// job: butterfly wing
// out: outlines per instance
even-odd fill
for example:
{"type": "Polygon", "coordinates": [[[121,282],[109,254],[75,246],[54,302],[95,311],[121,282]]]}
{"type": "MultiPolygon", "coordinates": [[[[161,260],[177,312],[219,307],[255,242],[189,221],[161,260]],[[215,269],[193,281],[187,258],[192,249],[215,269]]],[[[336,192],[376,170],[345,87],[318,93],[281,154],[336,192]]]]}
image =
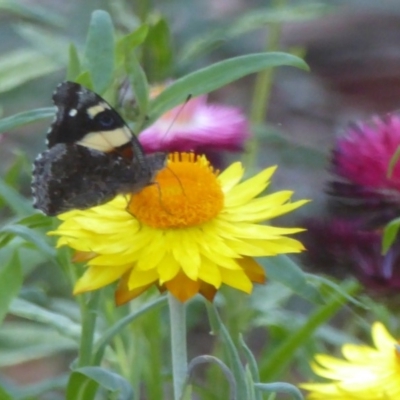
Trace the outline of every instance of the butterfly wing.
{"type": "Polygon", "coordinates": [[[47,134],[48,150],[40,154],[34,162],[32,189],[34,197],[34,206],[48,215],[55,215],[73,209],[84,209],[107,202],[120,193],[134,193],[151,184],[157,171],[163,168],[166,162],[166,154],[160,153],[145,155],[141,145],[120,116],[107,102],[98,95],[78,84],[71,82],[64,82],[58,86],[53,96],[53,101],[57,108],[56,117],[47,134]]]}

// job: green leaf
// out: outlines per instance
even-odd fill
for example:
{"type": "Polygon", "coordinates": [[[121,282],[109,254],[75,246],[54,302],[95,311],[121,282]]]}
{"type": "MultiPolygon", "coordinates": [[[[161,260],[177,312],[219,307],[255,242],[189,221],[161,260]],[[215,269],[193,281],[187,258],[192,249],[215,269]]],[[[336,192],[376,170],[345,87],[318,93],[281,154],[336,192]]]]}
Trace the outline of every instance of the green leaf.
{"type": "MultiPolygon", "coordinates": [[[[117,374],[100,367],[89,367],[84,367],[74,370],[69,384],[67,388],[67,400],[88,400],[87,394],[85,390],[90,383],[94,382],[93,388],[98,385],[105,389],[108,393],[111,399],[110,394],[114,395],[112,398],[118,400],[132,400],[134,396],[133,390],[128,381],[121,376],[117,374]]],[[[89,396],[93,395],[93,389],[89,392],[89,396]]]]}
{"type": "Polygon", "coordinates": [[[83,71],[75,80],[75,82],[80,84],[89,89],[93,91],[94,89],[95,91],[94,86],[91,75],[89,71],[83,71]]]}
{"type": "Polygon", "coordinates": [[[93,82],[94,90],[101,95],[107,88],[111,82],[113,74],[115,56],[114,39],[114,29],[110,15],[106,11],[100,10],[96,10],[92,14],[87,37],[85,51],[85,60],[93,82]]]}
{"type": "Polygon", "coordinates": [[[50,57],[32,49],[28,48],[29,49],[19,49],[3,54],[0,58],[0,93],[5,92],[20,86],[25,83],[36,78],[49,75],[49,74],[62,68],[62,63],[53,57],[50,57]]]}
{"type": "Polygon", "coordinates": [[[12,16],[24,19],[31,20],[43,24],[47,24],[51,26],[59,27],[65,25],[65,20],[60,17],[60,13],[54,13],[47,7],[42,7],[37,4],[33,7],[29,4],[24,5],[22,2],[18,2],[13,0],[0,0],[0,9],[2,13],[9,12],[12,16]]]}
{"type": "MultiPolygon", "coordinates": [[[[37,383],[27,385],[19,386],[17,392],[17,396],[14,396],[19,400],[35,400],[39,399],[48,398],[48,397],[44,395],[48,392],[57,390],[61,391],[65,389],[68,379],[68,374],[63,374],[63,375],[44,380],[37,383]]],[[[3,400],[3,397],[1,397],[1,391],[0,393],[0,399],[3,400]]]]}
{"type": "Polygon", "coordinates": [[[5,400],[16,400],[7,392],[6,391],[6,390],[0,386],[0,399],[5,400]]]}
{"type": "Polygon", "coordinates": [[[286,393],[291,395],[292,399],[297,400],[304,400],[304,396],[303,398],[301,391],[295,386],[291,384],[284,382],[276,382],[272,383],[267,383],[269,384],[261,383],[257,383],[254,385],[257,390],[261,392],[274,393],[286,393]]]}
{"type": "Polygon", "coordinates": [[[56,110],[54,107],[49,107],[45,108],[41,108],[23,112],[1,119],[0,120],[0,133],[6,132],[17,128],[25,125],[40,121],[47,118],[54,117],[56,110]]]}
{"type": "Polygon", "coordinates": [[[125,59],[125,66],[129,79],[129,81],[134,91],[138,106],[142,116],[145,116],[147,112],[149,100],[149,89],[147,79],[145,74],[137,59],[136,54],[132,51],[127,51],[125,59]]]}
{"type": "Polygon", "coordinates": [[[148,35],[149,29],[148,25],[144,24],[132,32],[125,36],[120,39],[117,44],[117,52],[124,54],[128,51],[133,51],[137,47],[143,43],[148,35]]]}
{"type": "Polygon", "coordinates": [[[27,215],[32,214],[33,208],[30,201],[29,201],[18,193],[14,188],[4,182],[4,180],[0,178],[0,196],[4,203],[16,214],[21,217],[27,215]]]}
{"type": "Polygon", "coordinates": [[[42,323],[53,328],[63,336],[70,338],[77,342],[79,341],[81,332],[81,326],[73,321],[73,320],[63,315],[58,312],[54,312],[22,299],[17,298],[13,300],[10,306],[10,313],[25,319],[42,323]]]}
{"type": "Polygon", "coordinates": [[[329,6],[318,4],[309,4],[296,6],[280,7],[265,7],[255,10],[254,9],[242,15],[234,21],[229,20],[229,23],[221,26],[221,22],[219,19],[217,28],[213,29],[208,28],[206,33],[202,34],[187,42],[181,51],[180,57],[180,63],[189,62],[200,55],[215,49],[224,43],[228,41],[258,29],[262,29],[267,27],[271,24],[277,24],[290,21],[303,21],[318,17],[326,13],[330,10],[329,6]]]}
{"type": "Polygon", "coordinates": [[[8,312],[9,306],[11,302],[17,295],[22,285],[23,278],[22,271],[18,255],[15,251],[9,260],[5,262],[3,258],[0,267],[0,294],[1,292],[0,301],[0,325],[8,312]]]}
{"type": "Polygon", "coordinates": [[[301,59],[290,54],[275,52],[244,55],[219,62],[191,73],[175,81],[156,97],[150,104],[150,112],[147,126],[152,124],[158,118],[167,111],[184,102],[189,95],[195,97],[212,91],[249,74],[257,72],[264,69],[283,65],[296,67],[304,69],[308,69],[307,64],[301,59]]]}
{"type": "Polygon", "coordinates": [[[66,80],[71,81],[73,81],[79,76],[81,68],[80,63],[79,55],[77,49],[75,45],[71,43],[69,47],[69,60],[67,70],[66,80]]]}
{"type": "MultiPolygon", "coordinates": [[[[260,379],[259,374],[257,362],[253,354],[250,349],[245,342],[242,335],[240,335],[239,338],[239,342],[244,352],[245,358],[248,364],[247,363],[246,370],[247,374],[249,375],[248,384],[249,386],[249,382],[250,380],[253,384],[255,382],[259,382],[260,379]]],[[[252,393],[254,399],[257,400],[262,400],[262,397],[260,393],[256,392],[252,393]]]]}
{"type": "Polygon", "coordinates": [[[267,276],[269,279],[277,281],[290,288],[295,293],[309,301],[318,304],[320,304],[324,302],[318,290],[311,284],[307,280],[307,276],[286,254],[273,257],[268,257],[257,259],[261,264],[265,266],[267,272],[267,276]]]}
{"type": "Polygon", "coordinates": [[[173,58],[172,53],[172,47],[170,30],[166,20],[159,16],[158,19],[150,26],[148,34],[145,41],[143,59],[146,71],[151,82],[156,82],[164,80],[170,76],[173,58]]]}
{"type": "Polygon", "coordinates": [[[70,376],[67,387],[66,394],[66,400],[94,400],[98,389],[98,384],[94,381],[83,374],[79,372],[74,371],[70,376]]]}
{"type": "Polygon", "coordinates": [[[51,327],[25,320],[23,321],[13,319],[8,321],[1,326],[0,333],[0,351],[2,356],[0,359],[0,368],[8,367],[50,356],[67,351],[76,351],[78,345],[72,339],[63,337],[51,327]]]}
{"type": "MultiPolygon", "coordinates": [[[[326,299],[326,303],[319,307],[312,313],[308,317],[306,322],[301,328],[296,330],[283,341],[279,346],[275,346],[271,354],[263,355],[262,360],[265,360],[264,364],[260,366],[260,375],[263,380],[270,381],[281,375],[283,371],[291,361],[297,349],[303,345],[306,341],[310,339],[315,331],[330,318],[337,313],[340,308],[345,304],[345,299],[335,292],[326,299]]],[[[349,295],[353,295],[360,290],[360,285],[354,282],[343,282],[342,287],[343,291],[349,295]]]]}
{"type": "Polygon", "coordinates": [[[220,335],[223,342],[229,359],[229,363],[237,385],[237,399],[243,399],[248,398],[248,390],[245,377],[245,371],[242,365],[239,354],[231,337],[227,329],[220,318],[219,314],[215,305],[207,302],[205,302],[209,319],[212,330],[220,335]]]}
{"type": "Polygon", "coordinates": [[[13,235],[18,236],[26,240],[26,241],[35,245],[39,251],[46,255],[50,258],[54,258],[56,254],[56,250],[48,244],[46,240],[44,235],[39,234],[36,230],[33,230],[23,225],[11,224],[5,226],[0,229],[0,233],[4,235],[4,233],[13,235]]]}
{"type": "Polygon", "coordinates": [[[104,332],[100,338],[95,345],[95,353],[94,364],[100,364],[106,347],[116,335],[120,333],[126,326],[141,316],[149,312],[162,306],[166,305],[167,301],[167,297],[163,296],[156,299],[150,302],[145,305],[140,309],[132,313],[121,319],[114,325],[104,332]]]}
{"type": "Polygon", "coordinates": [[[65,35],[61,35],[52,30],[46,29],[36,24],[21,23],[15,26],[17,33],[27,42],[31,44],[32,48],[37,50],[41,54],[49,56],[52,61],[56,60],[60,67],[60,68],[64,68],[67,61],[68,53],[64,50],[69,46],[69,41],[65,35]]]}
{"type": "Polygon", "coordinates": [[[383,232],[382,245],[382,254],[386,254],[395,241],[399,231],[400,227],[400,218],[396,218],[388,223],[385,227],[383,232]]]}

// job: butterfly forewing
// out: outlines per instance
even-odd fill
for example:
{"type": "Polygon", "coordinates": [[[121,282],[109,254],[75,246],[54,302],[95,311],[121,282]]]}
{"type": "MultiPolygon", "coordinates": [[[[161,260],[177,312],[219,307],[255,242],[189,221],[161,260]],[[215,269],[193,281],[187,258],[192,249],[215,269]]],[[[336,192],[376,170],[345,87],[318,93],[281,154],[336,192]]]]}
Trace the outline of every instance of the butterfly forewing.
{"type": "Polygon", "coordinates": [[[73,209],[84,209],[107,202],[118,194],[135,193],[153,182],[155,174],[166,165],[166,154],[160,153],[145,155],[141,145],[120,116],[107,102],[98,95],[78,84],[70,82],[64,82],[58,86],[53,96],[53,101],[57,108],[56,118],[49,130],[47,137],[48,150],[40,153],[34,163],[32,186],[34,206],[48,215],[55,215],[73,209]]]}

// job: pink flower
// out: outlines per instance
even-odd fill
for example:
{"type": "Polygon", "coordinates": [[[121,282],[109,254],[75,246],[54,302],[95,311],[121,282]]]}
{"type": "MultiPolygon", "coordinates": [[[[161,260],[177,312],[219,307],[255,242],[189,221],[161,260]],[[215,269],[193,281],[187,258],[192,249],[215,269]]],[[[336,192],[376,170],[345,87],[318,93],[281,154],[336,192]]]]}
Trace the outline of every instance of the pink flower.
{"type": "Polygon", "coordinates": [[[175,108],[166,113],[151,126],[139,134],[139,139],[146,152],[167,151],[194,151],[198,153],[219,150],[239,151],[243,149],[245,141],[250,135],[249,125],[247,119],[238,108],[216,104],[208,104],[206,96],[201,96],[191,99],[186,103],[175,108]]]}
{"type": "Polygon", "coordinates": [[[365,229],[362,222],[358,220],[347,221],[342,219],[335,218],[328,221],[319,221],[311,219],[303,223],[307,230],[304,234],[303,243],[308,250],[305,255],[308,264],[329,275],[341,278],[351,275],[359,279],[369,291],[375,294],[395,294],[399,292],[400,286],[400,240],[396,241],[386,254],[381,254],[382,234],[380,230],[365,229]]]}
{"type": "Polygon", "coordinates": [[[374,117],[370,123],[364,122],[352,125],[343,136],[338,138],[336,146],[333,152],[331,171],[336,175],[336,179],[329,185],[328,193],[334,196],[332,203],[336,208],[336,212],[350,214],[357,217],[362,216],[374,224],[381,225],[386,223],[397,216],[400,210],[400,163],[395,161],[393,170],[390,171],[396,152],[400,145],[400,115],[389,114],[384,118],[374,117]]]}
{"type": "Polygon", "coordinates": [[[392,159],[400,145],[400,117],[397,115],[388,115],[384,118],[374,117],[370,123],[363,122],[353,125],[343,136],[338,139],[336,148],[333,153],[333,172],[354,184],[375,192],[380,192],[385,195],[384,191],[395,191],[400,194],[400,163],[396,163],[391,175],[389,177],[389,167],[392,159]]]}

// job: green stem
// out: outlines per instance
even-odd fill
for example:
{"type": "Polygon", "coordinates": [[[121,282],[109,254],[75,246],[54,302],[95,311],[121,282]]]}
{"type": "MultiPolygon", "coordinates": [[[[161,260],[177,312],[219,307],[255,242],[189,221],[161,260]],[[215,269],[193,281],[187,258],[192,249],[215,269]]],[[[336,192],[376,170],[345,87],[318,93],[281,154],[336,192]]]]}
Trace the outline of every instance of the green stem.
{"type": "MultiPolygon", "coordinates": [[[[337,293],[334,293],[331,297],[327,299],[327,303],[320,307],[312,314],[308,317],[306,323],[292,335],[285,340],[272,354],[268,356],[268,360],[262,369],[260,373],[262,380],[271,381],[281,374],[282,371],[291,360],[293,355],[298,347],[308,340],[314,331],[325,322],[341,308],[346,301],[345,298],[337,293]]],[[[354,281],[346,282],[341,287],[343,291],[349,295],[353,295],[360,290],[360,285],[354,281]]]]}
{"type": "MultiPolygon", "coordinates": [[[[255,82],[250,115],[250,121],[253,126],[261,125],[264,121],[265,117],[267,114],[268,105],[270,97],[274,73],[274,68],[269,68],[258,73],[255,82]]],[[[267,52],[278,50],[281,33],[281,23],[272,23],[269,27],[265,50],[267,52]]],[[[250,166],[254,164],[257,146],[259,145],[254,135],[248,146],[248,154],[251,159],[247,160],[250,166]]],[[[275,0],[273,5],[277,8],[283,7],[286,3],[286,0],[275,0]]]]}
{"type": "Polygon", "coordinates": [[[96,290],[90,294],[90,298],[87,302],[83,301],[81,303],[82,325],[82,329],[79,352],[78,361],[78,367],[80,367],[92,365],[92,352],[94,339],[95,327],[98,312],[98,308],[100,297],[100,291],[96,290]]]}
{"type": "Polygon", "coordinates": [[[168,298],[170,314],[171,344],[173,381],[174,395],[174,400],[180,400],[182,396],[185,382],[187,375],[187,352],[186,329],[186,322],[185,305],[178,300],[170,293],[168,293],[168,298]]]}

